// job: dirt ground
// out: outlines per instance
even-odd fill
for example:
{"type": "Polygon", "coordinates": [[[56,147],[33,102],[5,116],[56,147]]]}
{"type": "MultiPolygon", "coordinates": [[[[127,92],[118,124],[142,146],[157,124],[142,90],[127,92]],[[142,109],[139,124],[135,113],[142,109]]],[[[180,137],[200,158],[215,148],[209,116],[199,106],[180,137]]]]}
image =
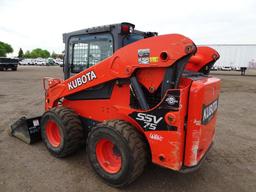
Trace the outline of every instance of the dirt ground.
{"type": "MultiPolygon", "coordinates": [[[[8,136],[6,130],[10,124],[23,115],[30,116],[41,115],[43,112],[43,98],[42,77],[47,76],[62,77],[62,69],[59,67],[20,67],[17,72],[0,72],[0,192],[23,191],[63,191],[94,191],[119,191],[119,189],[112,188],[103,183],[94,173],[86,159],[85,149],[70,157],[62,159],[57,159],[50,155],[42,143],[38,143],[34,145],[27,145],[16,139],[8,136]]],[[[177,192],[190,191],[203,192],[207,191],[220,192],[241,192],[245,191],[249,192],[256,191],[256,71],[249,71],[247,76],[241,77],[238,72],[213,72],[222,79],[222,88],[218,115],[218,119],[215,143],[206,160],[198,171],[188,174],[183,174],[175,172],[152,165],[149,165],[144,174],[134,184],[120,191],[145,191],[149,192],[164,191],[173,191],[177,192]]]]}

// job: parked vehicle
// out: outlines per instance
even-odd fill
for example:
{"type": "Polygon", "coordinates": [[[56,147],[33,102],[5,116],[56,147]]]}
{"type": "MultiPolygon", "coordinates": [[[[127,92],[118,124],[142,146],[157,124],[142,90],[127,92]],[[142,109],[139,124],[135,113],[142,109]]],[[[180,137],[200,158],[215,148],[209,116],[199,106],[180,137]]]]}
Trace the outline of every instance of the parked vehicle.
{"type": "Polygon", "coordinates": [[[2,71],[10,69],[14,71],[16,71],[18,67],[18,64],[19,60],[17,59],[2,57],[0,57],[0,71],[2,71]]]}
{"type": "Polygon", "coordinates": [[[225,71],[231,71],[233,69],[229,66],[224,66],[220,68],[222,69],[220,70],[225,71]]]}
{"type": "Polygon", "coordinates": [[[33,59],[27,59],[28,65],[34,65],[34,63],[33,59]]]}
{"type": "Polygon", "coordinates": [[[214,66],[210,69],[213,71],[217,71],[218,69],[218,67],[216,66],[214,66]]]}
{"type": "Polygon", "coordinates": [[[53,58],[50,58],[46,59],[46,66],[54,65],[55,63],[53,58]]]}
{"type": "Polygon", "coordinates": [[[46,59],[41,58],[37,58],[35,59],[34,60],[34,64],[40,66],[46,65],[46,59]]]}
{"type": "Polygon", "coordinates": [[[19,61],[19,64],[22,65],[32,65],[33,62],[32,59],[23,59],[19,61]]]}
{"type": "Polygon", "coordinates": [[[55,64],[59,65],[60,67],[63,66],[63,60],[59,58],[57,58],[54,60],[55,64]]]}
{"type": "Polygon", "coordinates": [[[19,65],[27,65],[28,64],[26,59],[23,59],[19,61],[19,65]]]}
{"type": "Polygon", "coordinates": [[[233,67],[232,70],[237,71],[241,71],[241,67],[237,66],[235,67],[233,67]]]}

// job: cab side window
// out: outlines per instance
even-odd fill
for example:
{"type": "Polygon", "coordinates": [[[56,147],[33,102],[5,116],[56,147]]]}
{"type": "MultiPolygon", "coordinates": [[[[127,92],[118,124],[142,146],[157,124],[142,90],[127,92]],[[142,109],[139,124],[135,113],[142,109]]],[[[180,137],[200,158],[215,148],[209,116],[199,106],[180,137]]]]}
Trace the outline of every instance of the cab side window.
{"type": "Polygon", "coordinates": [[[113,43],[112,36],[109,34],[105,34],[101,35],[97,35],[93,36],[93,35],[80,37],[78,41],[75,42],[70,44],[69,55],[70,59],[69,60],[71,68],[71,72],[74,73],[78,73],[98,63],[104,59],[112,55],[113,53],[113,43]]]}

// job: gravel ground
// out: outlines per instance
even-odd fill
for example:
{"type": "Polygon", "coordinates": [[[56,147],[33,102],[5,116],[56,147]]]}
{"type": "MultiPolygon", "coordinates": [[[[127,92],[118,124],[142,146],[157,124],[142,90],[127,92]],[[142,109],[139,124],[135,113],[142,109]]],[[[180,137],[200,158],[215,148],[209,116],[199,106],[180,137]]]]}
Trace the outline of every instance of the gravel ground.
{"type": "MultiPolygon", "coordinates": [[[[6,72],[0,72],[0,166],[0,192],[23,191],[93,191],[120,191],[119,189],[112,188],[103,183],[94,173],[86,159],[85,149],[70,157],[63,159],[57,159],[50,155],[42,143],[38,143],[34,145],[27,145],[14,138],[8,136],[6,130],[10,124],[22,115],[31,116],[39,115],[43,113],[43,98],[44,94],[42,86],[42,77],[47,76],[58,77],[62,77],[62,69],[59,67],[20,67],[17,72],[10,71],[6,72]]],[[[203,192],[207,191],[222,192],[226,191],[231,192],[251,192],[256,190],[256,78],[256,71],[248,71],[248,76],[241,77],[238,72],[214,72],[218,77],[222,79],[222,86],[215,143],[206,160],[198,171],[188,174],[183,174],[164,169],[154,165],[149,165],[143,175],[134,183],[121,191],[145,191],[149,192],[154,191],[192,191],[203,192]]]]}

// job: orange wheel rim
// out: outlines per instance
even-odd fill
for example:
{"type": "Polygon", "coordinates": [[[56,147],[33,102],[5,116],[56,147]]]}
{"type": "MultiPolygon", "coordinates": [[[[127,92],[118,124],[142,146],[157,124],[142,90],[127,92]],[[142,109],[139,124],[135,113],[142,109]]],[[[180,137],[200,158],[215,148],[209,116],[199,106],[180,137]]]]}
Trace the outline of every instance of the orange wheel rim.
{"type": "Polygon", "coordinates": [[[110,141],[106,139],[100,139],[96,145],[96,156],[99,163],[102,168],[107,172],[113,174],[118,173],[121,168],[122,162],[121,158],[121,154],[119,150],[116,145],[115,145],[110,141]]]}
{"type": "Polygon", "coordinates": [[[53,147],[58,147],[61,143],[61,136],[60,131],[58,126],[54,121],[50,120],[49,120],[46,125],[46,135],[49,142],[53,147]]]}

